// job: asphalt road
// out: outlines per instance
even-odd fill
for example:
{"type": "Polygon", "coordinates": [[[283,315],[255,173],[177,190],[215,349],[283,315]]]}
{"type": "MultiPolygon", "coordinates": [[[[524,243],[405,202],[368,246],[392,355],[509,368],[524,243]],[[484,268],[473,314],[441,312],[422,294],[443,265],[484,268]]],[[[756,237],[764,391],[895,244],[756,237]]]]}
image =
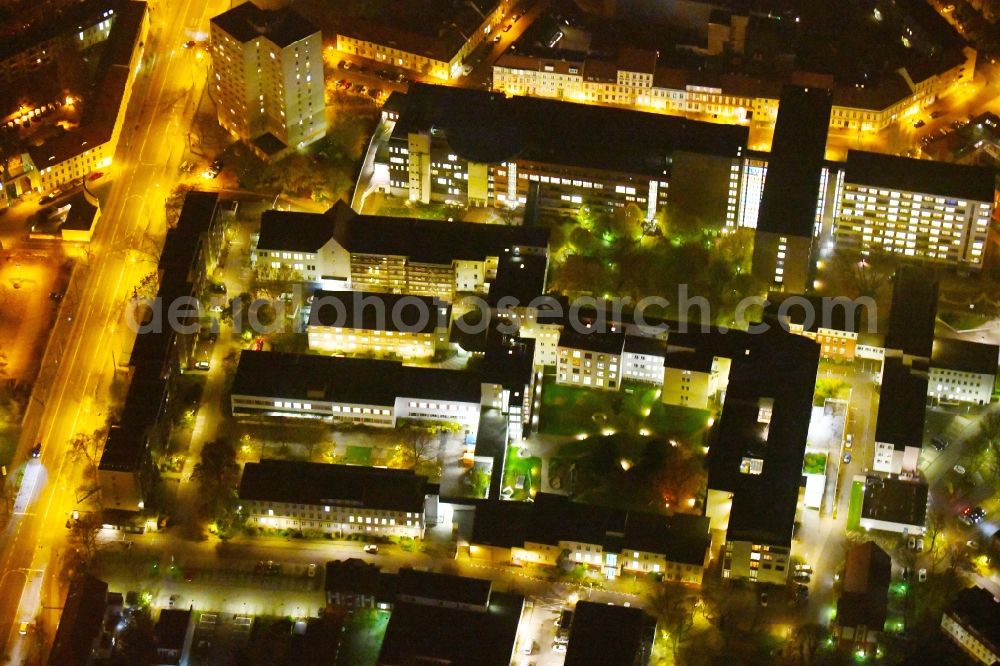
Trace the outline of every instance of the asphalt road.
{"type": "Polygon", "coordinates": [[[59,552],[65,538],[65,520],[76,505],[77,471],[66,455],[66,444],[76,432],[89,432],[101,426],[106,418],[103,406],[114,370],[132,337],[123,322],[126,301],[136,283],[154,267],[150,253],[134,250],[148,246],[147,237],[161,238],[164,228],[164,200],[174,184],[194,103],[203,82],[207,68],[182,47],[189,26],[207,26],[207,18],[225,7],[221,2],[206,3],[185,0],[151,4],[151,29],[113,169],[116,179],[102,208],[102,217],[91,245],[88,266],[81,267],[61,313],[65,317],[56,326],[24,424],[17,459],[24,459],[36,440],[43,443],[41,461],[48,478],[25,513],[13,516],[0,540],[0,645],[7,662],[19,663],[30,640],[19,637],[17,624],[34,619],[47,630],[40,636],[43,646],[51,642],[65,593],[57,575],[59,552]],[[42,574],[41,584],[24,587],[31,573],[42,574]]]}

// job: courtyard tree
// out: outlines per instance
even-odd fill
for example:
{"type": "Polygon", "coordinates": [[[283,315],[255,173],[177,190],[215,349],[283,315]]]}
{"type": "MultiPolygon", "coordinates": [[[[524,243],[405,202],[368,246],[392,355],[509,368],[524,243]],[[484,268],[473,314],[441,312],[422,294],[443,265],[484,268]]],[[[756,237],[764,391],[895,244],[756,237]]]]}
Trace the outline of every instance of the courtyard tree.
{"type": "Polygon", "coordinates": [[[198,506],[201,516],[206,519],[215,521],[221,534],[228,528],[234,516],[233,507],[240,468],[236,460],[236,451],[230,442],[223,440],[212,440],[203,446],[200,460],[195,466],[192,473],[192,479],[198,484],[199,490],[198,506]]]}
{"type": "Polygon", "coordinates": [[[658,628],[666,632],[675,662],[683,646],[688,639],[693,625],[698,599],[697,595],[688,588],[679,584],[668,583],[658,586],[650,598],[650,604],[647,610],[656,618],[658,628]]]}
{"type": "Polygon", "coordinates": [[[98,465],[100,458],[102,444],[106,436],[106,432],[102,428],[91,433],[78,433],[69,441],[69,455],[71,459],[81,462],[84,466],[84,477],[90,481],[96,479],[98,465]]]}

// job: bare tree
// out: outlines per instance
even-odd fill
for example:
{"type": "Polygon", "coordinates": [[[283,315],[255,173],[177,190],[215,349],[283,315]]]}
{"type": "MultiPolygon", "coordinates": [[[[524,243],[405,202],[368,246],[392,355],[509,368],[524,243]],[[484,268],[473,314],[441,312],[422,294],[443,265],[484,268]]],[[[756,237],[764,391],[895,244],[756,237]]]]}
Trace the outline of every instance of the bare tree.
{"type": "Polygon", "coordinates": [[[648,609],[657,619],[658,626],[666,631],[670,642],[674,659],[676,661],[683,645],[687,640],[694,622],[694,616],[696,608],[697,596],[689,589],[681,585],[668,583],[661,586],[653,593],[648,609]]]}
{"type": "Polygon", "coordinates": [[[71,459],[84,463],[84,476],[89,480],[95,480],[103,442],[106,435],[105,430],[97,430],[92,433],[78,433],[69,441],[69,454],[71,459]]]}

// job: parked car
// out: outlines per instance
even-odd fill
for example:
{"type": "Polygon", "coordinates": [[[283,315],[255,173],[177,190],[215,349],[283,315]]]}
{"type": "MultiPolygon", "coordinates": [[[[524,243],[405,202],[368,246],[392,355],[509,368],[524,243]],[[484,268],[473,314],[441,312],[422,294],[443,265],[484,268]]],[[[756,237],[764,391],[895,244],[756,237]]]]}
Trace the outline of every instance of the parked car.
{"type": "Polygon", "coordinates": [[[923,552],[924,548],[924,542],[923,538],[918,538],[916,542],[916,551],[919,552],[923,552]]]}
{"type": "Polygon", "coordinates": [[[925,568],[921,568],[918,573],[918,581],[922,583],[926,581],[927,579],[927,571],[925,568]]]}
{"type": "Polygon", "coordinates": [[[963,465],[957,464],[953,467],[953,469],[956,473],[960,475],[964,475],[966,472],[966,470],[963,465]]]}
{"type": "Polygon", "coordinates": [[[19,635],[23,636],[27,635],[29,627],[29,622],[21,622],[19,625],[19,629],[18,631],[19,635]]]}
{"type": "Polygon", "coordinates": [[[849,452],[844,454],[843,459],[844,464],[848,464],[851,462],[852,458],[851,453],[850,454],[849,452]]]}
{"type": "Polygon", "coordinates": [[[916,550],[916,541],[915,537],[909,537],[907,541],[907,546],[909,550],[916,550]]]}
{"type": "Polygon", "coordinates": [[[768,596],[767,592],[761,592],[759,596],[759,602],[762,607],[767,607],[768,603],[768,596]]]}
{"type": "Polygon", "coordinates": [[[808,564],[800,564],[795,566],[795,571],[802,571],[807,572],[811,574],[812,572],[812,567],[808,564]]]}
{"type": "Polygon", "coordinates": [[[39,441],[31,450],[31,458],[40,458],[41,450],[41,444],[39,441]]]}
{"type": "Polygon", "coordinates": [[[917,119],[912,125],[916,128],[920,128],[925,126],[926,122],[922,119],[917,119]]]}
{"type": "Polygon", "coordinates": [[[552,649],[553,652],[560,653],[565,653],[567,650],[567,645],[560,643],[554,643],[552,649]]]}
{"type": "Polygon", "coordinates": [[[312,563],[307,566],[309,567],[308,568],[307,573],[309,578],[315,577],[316,573],[316,564],[312,563]]]}
{"type": "Polygon", "coordinates": [[[852,447],[853,443],[853,434],[850,434],[850,433],[846,435],[845,444],[845,448],[849,449],[852,447]]]}
{"type": "Polygon", "coordinates": [[[949,445],[948,441],[940,437],[933,437],[931,441],[933,448],[938,451],[942,451],[946,449],[949,445]]]}
{"type": "Polygon", "coordinates": [[[364,552],[368,554],[376,554],[380,551],[377,544],[366,544],[363,549],[364,552]]]}
{"type": "Polygon", "coordinates": [[[530,655],[535,654],[538,650],[538,646],[537,642],[531,641],[525,643],[522,647],[521,653],[525,655],[530,655]]]}

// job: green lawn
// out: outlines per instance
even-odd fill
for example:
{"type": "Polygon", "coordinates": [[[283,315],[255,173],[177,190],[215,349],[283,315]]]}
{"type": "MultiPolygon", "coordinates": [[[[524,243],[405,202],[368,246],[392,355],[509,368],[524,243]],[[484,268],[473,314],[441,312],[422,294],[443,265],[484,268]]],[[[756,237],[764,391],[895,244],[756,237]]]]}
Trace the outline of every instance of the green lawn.
{"type": "Polygon", "coordinates": [[[662,404],[660,388],[650,385],[624,382],[620,391],[605,391],[556,384],[554,375],[548,374],[543,379],[542,403],[540,410],[540,431],[546,434],[566,436],[593,435],[608,431],[647,432],[652,435],[673,435],[689,437],[704,429],[711,414],[709,411],[662,404]]]}
{"type": "Polygon", "coordinates": [[[861,531],[860,521],[864,490],[864,484],[861,482],[852,482],[851,497],[849,512],[847,520],[847,530],[852,531],[861,531]]]}
{"type": "Polygon", "coordinates": [[[510,487],[514,491],[511,499],[515,501],[522,501],[530,497],[540,490],[542,461],[539,457],[518,457],[519,447],[509,446],[504,472],[504,479],[503,488],[510,487]],[[519,489],[516,487],[517,479],[522,476],[524,477],[523,487],[519,489]]]}
{"type": "Polygon", "coordinates": [[[823,474],[825,470],[827,458],[827,455],[823,453],[806,453],[804,457],[803,468],[803,473],[808,474],[823,474]]]}
{"type": "Polygon", "coordinates": [[[347,446],[345,458],[345,464],[364,466],[371,466],[372,456],[372,451],[371,447],[359,446],[347,446]]]}
{"type": "Polygon", "coordinates": [[[389,611],[366,610],[353,611],[348,617],[345,623],[342,641],[337,654],[336,661],[337,666],[353,666],[357,664],[373,664],[377,662],[389,617],[389,611]]]}

